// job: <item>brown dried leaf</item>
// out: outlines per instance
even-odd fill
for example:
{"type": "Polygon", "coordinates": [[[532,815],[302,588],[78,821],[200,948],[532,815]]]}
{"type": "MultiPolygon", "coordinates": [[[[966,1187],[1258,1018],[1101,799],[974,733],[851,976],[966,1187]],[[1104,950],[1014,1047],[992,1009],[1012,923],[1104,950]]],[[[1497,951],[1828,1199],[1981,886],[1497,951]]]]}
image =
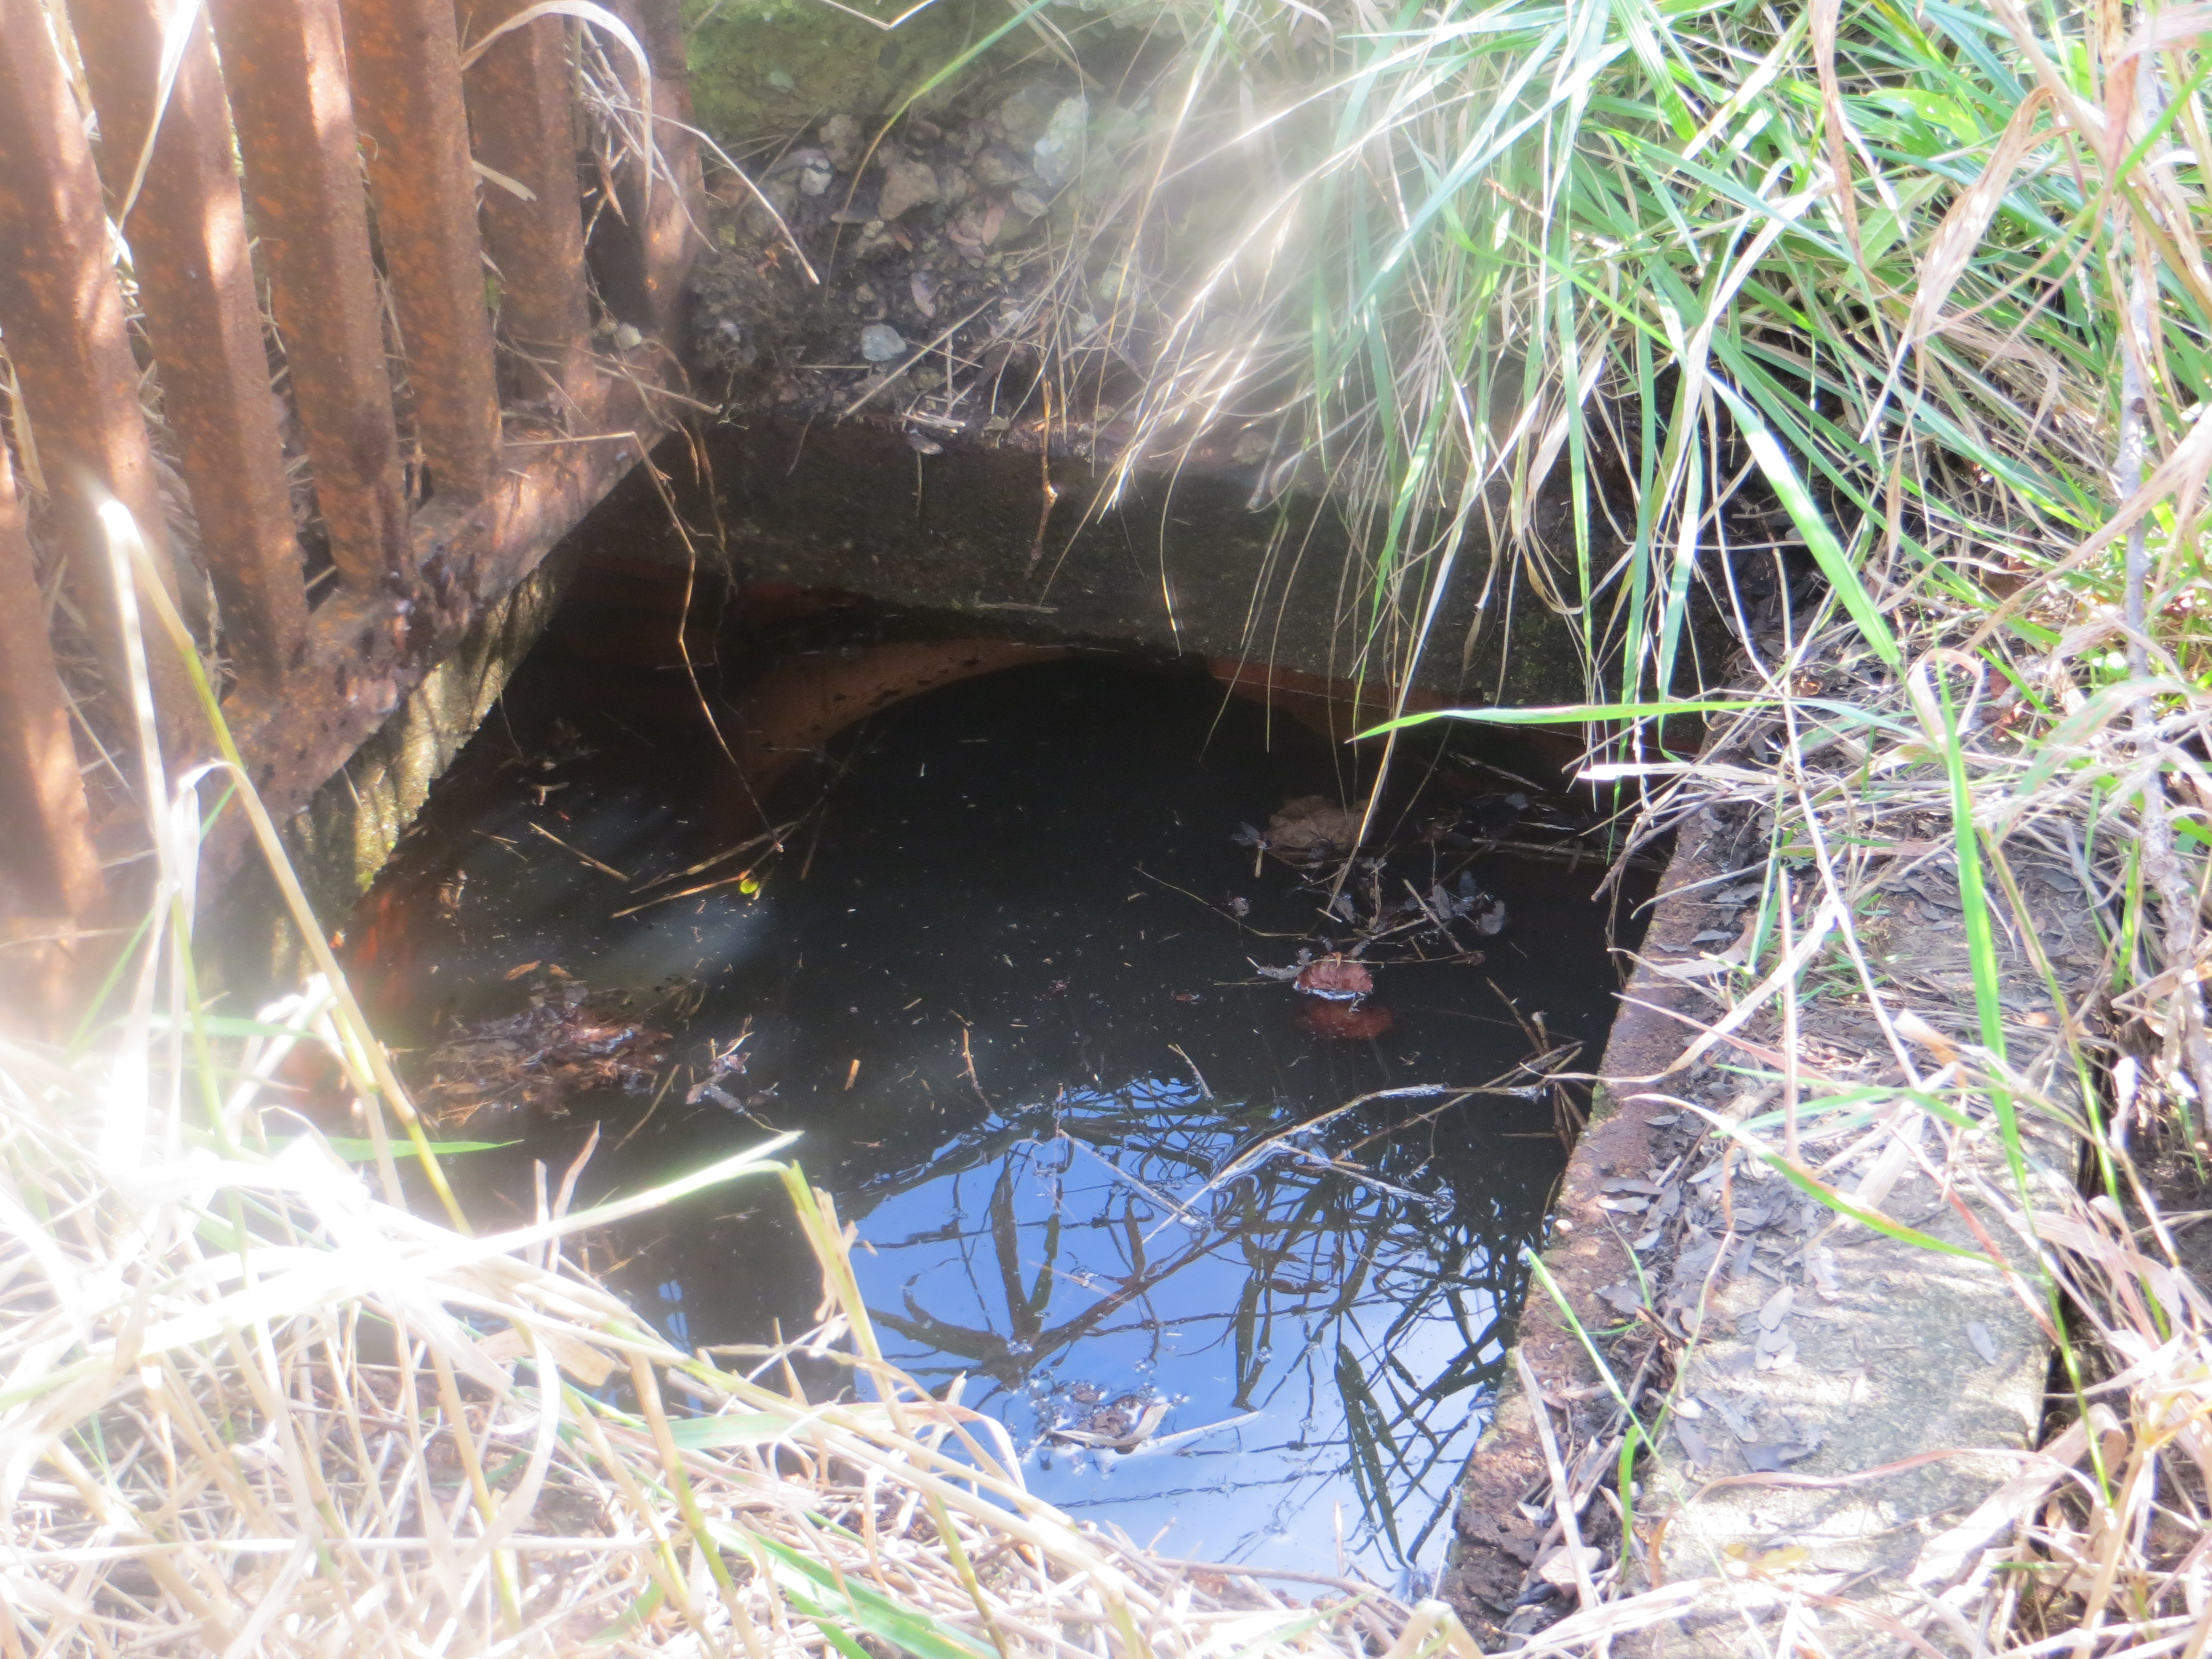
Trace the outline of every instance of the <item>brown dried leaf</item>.
{"type": "Polygon", "coordinates": [[[1370,994],[1374,988],[1371,972],[1364,963],[1341,956],[1332,955],[1317,959],[1298,973],[1294,986],[1300,993],[1331,1000],[1349,1000],[1370,994]]]}

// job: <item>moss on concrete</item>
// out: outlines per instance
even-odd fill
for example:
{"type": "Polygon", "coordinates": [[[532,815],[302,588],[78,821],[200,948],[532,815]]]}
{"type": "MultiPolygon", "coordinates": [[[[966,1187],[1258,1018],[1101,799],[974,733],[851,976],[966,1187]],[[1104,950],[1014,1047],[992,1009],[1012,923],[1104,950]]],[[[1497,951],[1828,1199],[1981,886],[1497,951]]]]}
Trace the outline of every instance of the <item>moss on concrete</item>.
{"type": "Polygon", "coordinates": [[[495,707],[509,677],[537,640],[566,587],[575,562],[573,548],[563,548],[517,586],[422,683],[398,711],[354,756],[286,830],[296,869],[313,899],[325,916],[340,915],[369,887],[392,850],[428,799],[431,787],[495,707]]]}

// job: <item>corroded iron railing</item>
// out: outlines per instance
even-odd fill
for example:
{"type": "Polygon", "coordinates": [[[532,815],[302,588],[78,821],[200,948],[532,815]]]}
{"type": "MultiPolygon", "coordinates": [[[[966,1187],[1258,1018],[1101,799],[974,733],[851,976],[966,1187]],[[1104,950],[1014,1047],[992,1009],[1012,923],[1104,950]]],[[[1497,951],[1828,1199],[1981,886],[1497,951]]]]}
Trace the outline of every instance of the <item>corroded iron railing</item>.
{"type": "MultiPolygon", "coordinates": [[[[665,428],[678,295],[692,248],[689,202],[696,187],[677,0],[608,0],[653,70],[649,85],[658,159],[610,143],[583,169],[580,21],[549,12],[493,37],[524,1],[383,0],[211,0],[175,31],[185,49],[163,103],[164,39],[183,0],[70,0],[65,32],[40,0],[0,0],[0,340],[15,376],[0,457],[0,1000],[67,975],[70,940],[109,922],[131,884],[112,875],[122,850],[97,836],[82,779],[100,763],[47,628],[55,568],[88,682],[118,697],[128,681],[96,512],[118,499],[152,538],[164,535],[164,491],[189,495],[227,687],[225,718],[280,822],[335,772],[450,647],[517,583],[665,428]]],[[[173,770],[205,748],[173,652],[149,640],[173,770]]],[[[216,877],[236,846],[213,849],[216,877]]]]}

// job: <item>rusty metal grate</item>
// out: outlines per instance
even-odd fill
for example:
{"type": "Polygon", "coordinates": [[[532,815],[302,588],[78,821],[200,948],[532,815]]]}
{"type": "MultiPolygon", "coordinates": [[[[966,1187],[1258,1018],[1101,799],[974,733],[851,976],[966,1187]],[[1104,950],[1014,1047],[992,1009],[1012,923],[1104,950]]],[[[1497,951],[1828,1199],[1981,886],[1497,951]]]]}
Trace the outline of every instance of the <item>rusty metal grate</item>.
{"type": "MultiPolygon", "coordinates": [[[[70,0],[65,31],[49,17],[56,0],[0,0],[0,343],[14,376],[0,457],[0,998],[68,976],[72,941],[112,923],[130,887],[84,780],[136,775],[120,739],[101,763],[71,655],[112,698],[127,682],[94,514],[111,497],[161,537],[165,493],[187,495],[212,605],[206,629],[227,678],[226,719],[279,821],[304,805],[454,643],[511,590],[666,428],[678,369],[665,348],[692,246],[689,206],[696,188],[678,0],[609,0],[652,61],[654,129],[667,169],[648,177],[635,147],[589,167],[575,56],[590,42],[582,22],[549,14],[497,36],[464,70],[465,49],[526,8],[520,1],[377,0],[213,0],[196,18],[150,152],[166,32],[178,0],[70,0]]],[[[173,773],[206,748],[166,646],[148,643],[173,773]]],[[[210,874],[220,880],[240,848],[216,844],[210,874]]]]}

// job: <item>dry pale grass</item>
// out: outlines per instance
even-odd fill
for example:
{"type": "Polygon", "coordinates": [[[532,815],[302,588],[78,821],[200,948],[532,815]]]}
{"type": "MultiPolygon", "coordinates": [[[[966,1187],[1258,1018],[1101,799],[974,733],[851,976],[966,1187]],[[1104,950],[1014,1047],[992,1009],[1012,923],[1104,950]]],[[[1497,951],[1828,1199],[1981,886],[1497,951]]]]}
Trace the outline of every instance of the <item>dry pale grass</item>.
{"type": "MultiPolygon", "coordinates": [[[[0,1589],[0,1643],[7,1652],[778,1652],[1237,1656],[1475,1651],[1449,1611],[1346,1581],[1304,1601],[1267,1589],[1265,1572],[1156,1559],[1031,1498],[1003,1430],[951,1398],[936,1399],[881,1361],[829,1201],[764,1146],[620,1205],[569,1212],[574,1172],[531,1226],[477,1238],[380,1198],[362,1173],[275,1103],[266,1081],[295,1044],[359,1049],[323,982],[246,1022],[162,1032],[135,1054],[106,1042],[77,1054],[0,1044],[0,1469],[9,1517],[0,1589]],[[738,1372],[672,1347],[564,1256],[564,1239],[710,1182],[780,1176],[824,1266],[823,1324],[738,1372]],[[845,1364],[852,1386],[810,1401],[788,1358],[845,1364]],[[190,1109],[205,1060],[228,1082],[216,1134],[190,1109]]],[[[1674,1605],[1669,1594],[1601,1612],[1600,1624],[1621,1628],[1674,1605]]]]}
{"type": "Polygon", "coordinates": [[[1338,1652],[1395,1638],[1410,1615],[1382,1595],[1352,1592],[1304,1608],[1235,1576],[1161,1566],[1030,1499],[996,1425],[882,1367],[842,1257],[843,1240],[826,1202],[761,1147],[621,1206],[567,1213],[565,1188],[534,1225],[477,1239],[375,1197],[362,1173],[264,1103],[257,1085],[296,1042],[343,1042],[320,989],[264,1011],[256,1035],[222,1042],[240,1085],[222,1110],[253,1146],[222,1151],[165,1101],[165,1042],[132,1059],[105,1046],[76,1060],[15,1045],[4,1049],[4,1153],[0,1472],[10,1514],[3,1604],[7,1651],[568,1651],[589,1646],[757,1654],[851,1647],[860,1634],[936,1656],[981,1651],[1338,1652]],[[563,1257],[564,1238],[705,1183],[781,1173],[827,1263],[826,1322],[791,1350],[845,1358],[855,1382],[834,1399],[808,1401],[775,1353],[739,1375],[673,1348],[563,1257]]]}

